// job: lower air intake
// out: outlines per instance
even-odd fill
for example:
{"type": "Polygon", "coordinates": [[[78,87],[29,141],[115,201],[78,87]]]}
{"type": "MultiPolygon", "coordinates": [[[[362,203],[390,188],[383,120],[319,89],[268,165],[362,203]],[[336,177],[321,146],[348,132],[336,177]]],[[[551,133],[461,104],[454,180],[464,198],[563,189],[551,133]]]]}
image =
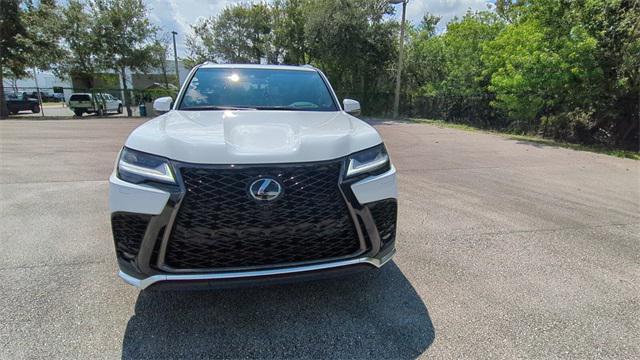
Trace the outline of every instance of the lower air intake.
{"type": "Polygon", "coordinates": [[[125,213],[116,213],[112,215],[111,223],[114,239],[118,256],[129,260],[134,258],[138,253],[151,216],[125,213]]]}
{"type": "Polygon", "coordinates": [[[394,199],[388,199],[386,200],[382,200],[368,205],[370,211],[379,233],[380,238],[383,246],[395,239],[397,218],[397,201],[394,199]]]}

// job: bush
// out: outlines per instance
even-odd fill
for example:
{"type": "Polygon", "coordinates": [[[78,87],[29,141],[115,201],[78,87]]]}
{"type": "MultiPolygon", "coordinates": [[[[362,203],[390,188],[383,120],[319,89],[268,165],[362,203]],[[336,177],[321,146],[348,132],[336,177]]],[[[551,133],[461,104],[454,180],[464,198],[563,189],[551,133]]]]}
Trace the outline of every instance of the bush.
{"type": "MultiPolygon", "coordinates": [[[[543,116],[541,119],[539,132],[542,136],[568,142],[575,142],[587,144],[592,144],[596,142],[603,143],[607,143],[606,139],[596,139],[592,134],[592,130],[596,128],[597,123],[595,119],[593,110],[576,109],[576,110],[553,115],[543,116]]],[[[601,138],[605,134],[599,134],[601,138]]]]}

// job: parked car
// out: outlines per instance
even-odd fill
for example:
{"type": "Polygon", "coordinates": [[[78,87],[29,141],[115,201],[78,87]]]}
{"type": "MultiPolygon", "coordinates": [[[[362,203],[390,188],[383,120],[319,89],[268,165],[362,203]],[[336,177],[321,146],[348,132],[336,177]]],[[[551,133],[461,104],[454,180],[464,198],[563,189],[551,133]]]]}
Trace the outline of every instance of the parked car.
{"type": "MultiPolygon", "coordinates": [[[[50,94],[47,92],[40,91],[41,100],[44,102],[59,102],[61,97],[57,95],[63,95],[61,94],[50,94]]],[[[29,98],[38,100],[38,92],[33,91],[35,92],[31,92],[28,96],[29,98]]]]}
{"type": "Polygon", "coordinates": [[[64,102],[64,94],[62,93],[53,93],[51,96],[51,101],[56,102],[64,102]]]}
{"type": "MultiPolygon", "coordinates": [[[[41,98],[43,102],[46,102],[50,100],[50,96],[48,93],[44,92],[40,92],[41,98]]],[[[38,92],[36,92],[34,91],[28,95],[29,98],[38,100],[38,92]]]]}
{"type": "Polygon", "coordinates": [[[394,256],[397,212],[396,171],[390,160],[380,135],[372,126],[352,115],[360,113],[360,103],[345,98],[342,108],[324,73],[313,67],[265,65],[223,65],[206,63],[193,69],[175,101],[170,97],[155,99],[154,110],[163,114],[141,125],[131,133],[118,156],[116,167],[110,178],[109,198],[112,230],[121,278],[138,288],[196,286],[214,287],[247,282],[251,284],[326,276],[382,267],[394,256]]]}
{"type": "Polygon", "coordinates": [[[30,111],[33,113],[40,113],[40,107],[38,101],[30,98],[26,93],[19,94],[17,93],[5,93],[5,97],[7,105],[8,110],[10,114],[16,114],[21,111],[30,111]]]}
{"type": "Polygon", "coordinates": [[[107,93],[73,93],[69,98],[68,107],[74,112],[76,116],[82,116],[85,112],[90,114],[94,113],[99,116],[105,115],[109,112],[115,112],[119,114],[123,111],[122,101],[107,93]]]}

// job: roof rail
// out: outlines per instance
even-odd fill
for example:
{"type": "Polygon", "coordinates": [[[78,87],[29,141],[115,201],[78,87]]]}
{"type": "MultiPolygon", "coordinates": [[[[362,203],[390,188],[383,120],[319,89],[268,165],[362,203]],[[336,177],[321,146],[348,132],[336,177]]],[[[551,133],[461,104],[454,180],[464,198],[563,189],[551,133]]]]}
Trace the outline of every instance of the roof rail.
{"type": "Polygon", "coordinates": [[[308,68],[316,70],[318,70],[315,66],[308,64],[303,64],[305,65],[301,65],[301,67],[308,68]]]}

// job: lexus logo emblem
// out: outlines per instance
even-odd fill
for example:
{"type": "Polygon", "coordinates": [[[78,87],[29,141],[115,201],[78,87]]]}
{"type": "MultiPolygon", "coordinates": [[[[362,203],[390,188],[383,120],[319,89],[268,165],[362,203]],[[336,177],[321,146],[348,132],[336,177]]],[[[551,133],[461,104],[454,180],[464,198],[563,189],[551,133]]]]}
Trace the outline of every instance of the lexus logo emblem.
{"type": "Polygon", "coordinates": [[[253,198],[260,201],[270,201],[274,200],[279,197],[282,192],[282,186],[276,180],[269,178],[262,178],[255,181],[250,185],[249,190],[250,193],[253,198]]]}

